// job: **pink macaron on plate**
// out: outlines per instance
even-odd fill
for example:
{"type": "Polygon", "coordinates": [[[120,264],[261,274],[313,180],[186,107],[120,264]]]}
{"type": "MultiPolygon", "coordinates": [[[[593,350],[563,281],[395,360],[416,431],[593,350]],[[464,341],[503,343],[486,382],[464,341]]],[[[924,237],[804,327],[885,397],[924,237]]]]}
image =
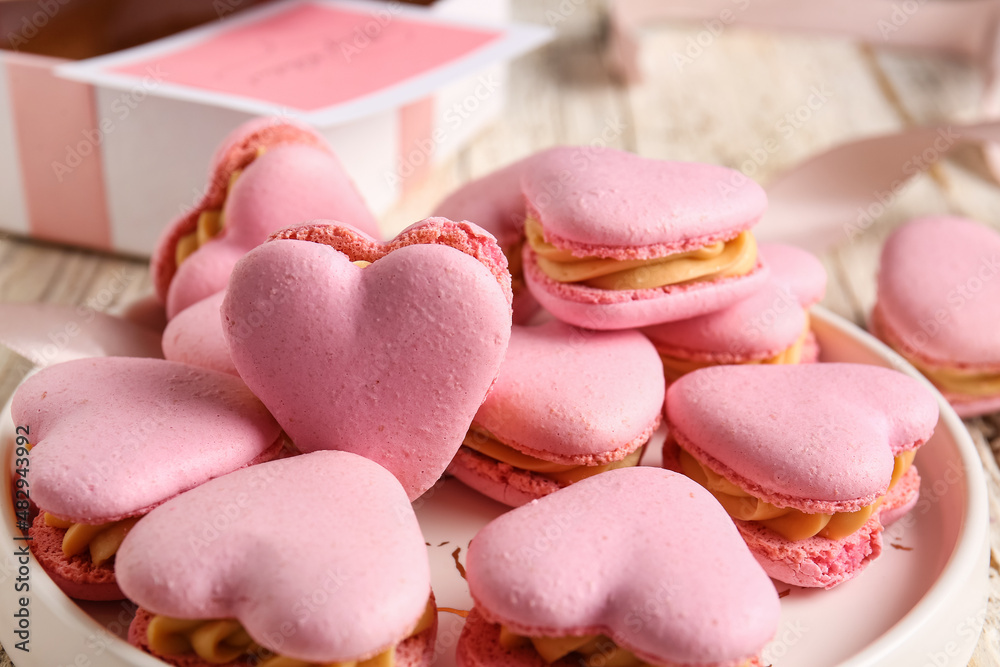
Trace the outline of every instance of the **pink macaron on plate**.
{"type": "MultiPolygon", "coordinates": [[[[776,638],[763,652],[764,663],[779,667],[911,665],[966,666],[979,638],[985,611],[988,575],[988,515],[985,482],[977,452],[962,422],[943,399],[939,399],[941,414],[934,436],[921,449],[917,457],[923,479],[920,499],[913,512],[885,530],[885,554],[856,579],[830,591],[803,589],[776,582],[782,610],[776,638]]],[[[163,663],[137,650],[121,639],[132,616],[129,603],[75,603],[65,596],[32,558],[26,566],[30,590],[28,631],[30,652],[17,651],[17,613],[26,594],[18,591],[20,532],[15,528],[10,489],[10,469],[16,452],[15,435],[8,404],[0,422],[0,456],[6,468],[0,502],[0,533],[7,542],[0,554],[0,612],[8,621],[0,624],[0,639],[19,667],[50,667],[54,665],[101,665],[105,667],[162,667],[163,663]]],[[[471,599],[462,574],[469,541],[487,523],[509,509],[447,478],[414,502],[429,551],[433,586],[439,609],[438,656],[435,666],[454,667],[456,645],[471,599]]],[[[915,371],[895,353],[845,320],[817,307],[811,313],[825,361],[847,361],[892,367],[919,378],[915,371]]],[[[659,465],[662,428],[642,464],[659,465]]]]}

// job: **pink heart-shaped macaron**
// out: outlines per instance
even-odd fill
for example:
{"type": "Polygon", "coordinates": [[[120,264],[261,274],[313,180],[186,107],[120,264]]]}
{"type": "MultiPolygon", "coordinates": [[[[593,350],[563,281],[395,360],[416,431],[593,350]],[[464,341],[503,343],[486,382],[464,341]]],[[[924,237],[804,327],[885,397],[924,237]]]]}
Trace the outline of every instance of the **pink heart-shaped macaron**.
{"type": "Polygon", "coordinates": [[[509,340],[511,323],[510,284],[505,260],[493,237],[473,225],[434,217],[410,227],[386,245],[346,225],[315,223],[283,231],[249,254],[236,266],[221,310],[232,359],[241,376],[266,405],[301,452],[338,448],[366,456],[385,466],[399,478],[412,500],[436,482],[458,449],[475,414],[496,377],[509,340]],[[363,269],[353,261],[372,262],[363,269]]]}
{"type": "Polygon", "coordinates": [[[919,475],[906,459],[932,435],[939,413],[934,394],[916,379],[887,368],[850,363],[821,363],[799,365],[717,366],[700,369],[677,380],[669,387],[665,404],[670,436],[664,447],[664,464],[676,470],[711,472],[729,485],[722,488],[714,481],[705,482],[715,491],[731,497],[731,489],[778,508],[788,508],[807,515],[854,515],[865,522],[842,533],[824,537],[818,528],[799,537],[782,532],[769,521],[734,517],[737,527],[769,575],[779,580],[804,586],[831,588],[857,575],[881,554],[883,524],[912,509],[919,495],[919,475]],[[902,475],[891,487],[895,475],[902,475]]]}
{"type": "Polygon", "coordinates": [[[181,216],[168,227],[154,252],[151,267],[158,294],[166,305],[168,317],[172,317],[189,306],[225,288],[233,265],[248,251],[263,242],[270,233],[283,227],[316,218],[333,218],[356,226],[371,234],[377,234],[377,223],[351,179],[326,142],[309,128],[278,119],[260,119],[237,128],[218,151],[205,197],[194,210],[181,216]],[[206,240],[178,266],[176,260],[176,249],[181,238],[197,229],[200,213],[212,210],[223,210],[225,225],[215,236],[206,240]],[[233,183],[229,182],[237,172],[240,177],[233,183]]]}
{"type": "MultiPolygon", "coordinates": [[[[708,492],[682,475],[646,466],[612,470],[585,480],[501,516],[482,529],[470,544],[466,566],[469,588],[476,605],[458,647],[459,666],[480,667],[503,664],[539,667],[545,664],[530,647],[508,650],[498,644],[498,623],[514,633],[531,637],[605,635],[649,664],[734,665],[755,657],[774,634],[780,613],[775,588],[746,547],[725,511],[708,492]]],[[[564,660],[557,665],[581,664],[564,660]]]]}
{"type": "Polygon", "coordinates": [[[99,524],[137,515],[173,496],[213,478],[261,460],[273,459],[281,450],[280,429],[266,409],[238,377],[184,364],[156,359],[104,357],[67,362],[47,368],[26,380],[13,397],[12,414],[16,424],[29,426],[32,445],[29,475],[32,497],[42,509],[75,522],[99,524]]]}
{"type": "MultiPolygon", "coordinates": [[[[268,650],[312,664],[364,659],[404,640],[427,606],[430,594],[430,575],[425,541],[404,491],[387,471],[362,457],[340,452],[319,452],[258,465],[217,479],[162,505],[140,521],[127,536],[118,553],[116,569],[122,589],[143,611],[180,619],[238,619],[256,642],[268,650]]],[[[147,637],[137,634],[134,623],[129,638],[141,645],[147,637]]],[[[431,651],[432,639],[418,647],[420,655],[431,651]]],[[[179,664],[205,664],[194,656],[179,664]]]]}
{"type": "MultiPolygon", "coordinates": [[[[584,330],[553,320],[537,326],[513,326],[510,342],[497,382],[475,416],[472,433],[489,433],[490,439],[525,456],[567,466],[602,466],[620,462],[645,444],[660,424],[665,387],[659,358],[653,345],[638,331],[597,332],[584,330]]],[[[466,446],[459,451],[448,472],[489,497],[513,506],[522,505],[570,483],[568,478],[551,477],[505,463],[466,446]]]]}
{"type": "Polygon", "coordinates": [[[1000,392],[997,388],[1000,375],[1000,237],[996,230],[973,220],[954,217],[936,217],[914,220],[894,231],[883,248],[878,278],[878,299],[871,317],[871,331],[902,354],[932,381],[952,404],[959,416],[970,417],[1000,410],[1000,392]]]}
{"type": "Polygon", "coordinates": [[[717,165],[649,159],[610,148],[560,147],[538,154],[526,163],[520,177],[525,201],[527,242],[522,255],[526,283],[541,306],[561,320],[588,329],[629,329],[689,318],[726,307],[762,287],[770,270],[758,257],[750,231],[764,213],[767,202],[763,188],[742,174],[717,165]],[[690,258],[676,264],[671,256],[698,250],[721,258],[718,264],[690,258]]]}
{"type": "Polygon", "coordinates": [[[868,365],[827,363],[790,366],[725,366],[702,369],[679,380],[667,392],[666,413],[674,435],[683,440],[680,445],[703,461],[714,460],[713,469],[768,502],[788,507],[790,501],[806,501],[818,512],[853,511],[872,502],[886,490],[892,473],[894,455],[922,444],[931,434],[939,414],[933,395],[914,379],[896,371],[868,365]]]}

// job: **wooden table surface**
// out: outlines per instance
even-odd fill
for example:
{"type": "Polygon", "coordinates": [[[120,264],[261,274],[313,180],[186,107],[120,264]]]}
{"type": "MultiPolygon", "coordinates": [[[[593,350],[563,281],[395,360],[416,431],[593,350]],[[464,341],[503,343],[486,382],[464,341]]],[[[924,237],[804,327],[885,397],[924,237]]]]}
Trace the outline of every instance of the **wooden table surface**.
{"type": "MultiPolygon", "coordinates": [[[[551,25],[559,32],[555,42],[512,64],[506,115],[382,219],[386,235],[422,218],[446,192],[465,181],[553,144],[603,144],[651,157],[704,161],[740,168],[762,183],[804,158],[852,138],[898,130],[916,124],[976,120],[982,87],[979,72],[971,66],[932,56],[884,52],[843,40],[727,28],[689,62],[679,67],[674,56],[688,48],[703,26],[649,26],[640,37],[643,83],[627,88],[615,84],[601,57],[603,12],[595,0],[515,1],[515,17],[551,25]],[[801,114],[811,95],[823,101],[801,114]]],[[[979,153],[968,149],[939,164],[909,184],[868,231],[822,256],[831,278],[824,306],[860,325],[873,303],[878,253],[885,236],[895,225],[917,215],[952,213],[973,217],[1000,228],[1000,189],[986,174],[979,153]]],[[[79,304],[113,312],[152,291],[145,262],[0,237],[0,300],[79,304]]],[[[986,625],[970,665],[981,667],[1000,665],[1000,474],[996,457],[1000,447],[1000,415],[966,421],[980,454],[989,484],[992,533],[991,592],[986,625]]],[[[26,361],[0,350],[0,401],[5,401],[28,368],[26,361]]],[[[11,664],[4,655],[0,667],[11,664]]]]}

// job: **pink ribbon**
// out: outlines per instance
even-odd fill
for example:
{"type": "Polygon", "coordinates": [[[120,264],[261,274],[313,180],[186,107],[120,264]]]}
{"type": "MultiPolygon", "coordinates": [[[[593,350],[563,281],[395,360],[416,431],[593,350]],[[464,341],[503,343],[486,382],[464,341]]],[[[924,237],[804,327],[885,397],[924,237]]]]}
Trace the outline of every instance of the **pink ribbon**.
{"type": "Polygon", "coordinates": [[[38,303],[1,303],[0,308],[0,343],[38,366],[45,366],[77,359],[103,356],[162,357],[159,333],[128,320],[96,311],[86,306],[67,306],[38,303]]]}
{"type": "Polygon", "coordinates": [[[676,21],[693,22],[716,34],[729,25],[850,37],[875,45],[936,51],[962,57],[982,64],[990,89],[994,89],[997,70],[997,28],[1000,23],[1000,3],[993,0],[811,0],[609,0],[610,28],[608,54],[611,66],[625,81],[636,81],[640,76],[636,35],[639,28],[657,22],[676,21]]]}
{"type": "Polygon", "coordinates": [[[925,170],[956,147],[962,145],[1000,142],[1000,121],[968,125],[954,124],[912,128],[901,132],[866,138],[839,145],[825,152],[807,159],[783,173],[768,186],[769,209],[754,233],[763,239],[794,243],[817,253],[839,243],[850,242],[866,232],[898,195],[909,179],[925,170]]]}

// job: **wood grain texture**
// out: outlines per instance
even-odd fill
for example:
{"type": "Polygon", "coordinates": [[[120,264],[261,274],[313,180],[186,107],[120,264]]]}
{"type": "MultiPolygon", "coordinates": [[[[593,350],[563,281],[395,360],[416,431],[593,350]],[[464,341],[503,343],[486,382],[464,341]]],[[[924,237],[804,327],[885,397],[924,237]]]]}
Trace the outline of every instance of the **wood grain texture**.
{"type": "MultiPolygon", "coordinates": [[[[764,182],[800,160],[843,141],[923,123],[976,120],[981,86],[980,74],[964,64],[935,57],[883,52],[842,40],[795,36],[728,28],[701,47],[698,42],[702,26],[650,26],[641,34],[642,83],[628,89],[615,84],[603,63],[601,51],[603,16],[599,0],[516,0],[515,17],[550,25],[559,32],[555,42],[513,63],[507,88],[508,104],[504,117],[453,159],[438,167],[420,188],[382,218],[383,233],[390,234],[425,216],[451,188],[543,148],[557,144],[604,145],[631,150],[648,157],[707,161],[730,166],[764,182]]],[[[864,234],[829,251],[822,258],[831,278],[824,305],[862,326],[874,300],[878,256],[882,243],[895,226],[914,216],[949,212],[971,216],[1000,227],[1000,189],[989,180],[977,151],[964,149],[920,175],[893,197],[887,211],[864,234]]],[[[142,262],[0,237],[0,300],[82,304],[113,312],[150,291],[148,272],[142,262]],[[127,274],[127,288],[110,294],[113,277],[127,274]]],[[[993,520],[990,601],[985,627],[970,666],[1000,666],[1000,467],[1000,417],[967,421],[987,474],[993,520]]],[[[29,367],[22,359],[0,351],[0,400],[5,400],[29,367]]],[[[10,665],[4,655],[0,667],[10,665]]]]}

